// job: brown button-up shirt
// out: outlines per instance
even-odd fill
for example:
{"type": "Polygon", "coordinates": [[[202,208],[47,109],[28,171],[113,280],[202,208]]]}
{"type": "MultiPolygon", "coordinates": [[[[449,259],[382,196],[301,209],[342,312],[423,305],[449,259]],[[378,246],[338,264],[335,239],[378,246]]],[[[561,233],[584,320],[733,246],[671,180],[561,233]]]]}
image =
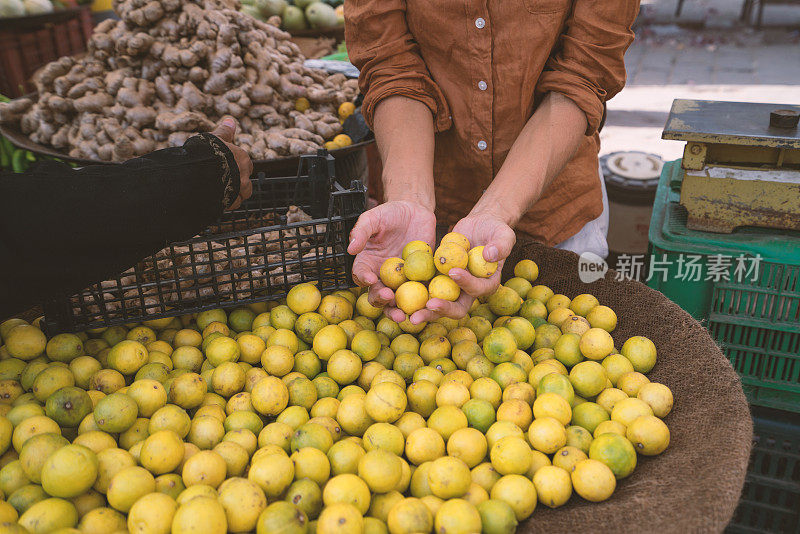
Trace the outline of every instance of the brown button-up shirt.
{"type": "Polygon", "coordinates": [[[451,224],[466,215],[499,170],[515,140],[545,94],[556,91],[573,100],[585,113],[589,126],[580,148],[558,177],[554,179],[516,227],[550,246],[565,240],[603,211],[597,156],[599,145],[598,127],[602,119],[605,101],[621,90],[625,82],[624,52],[633,40],[632,25],[638,11],[639,0],[345,0],[346,39],[350,60],[361,70],[360,85],[365,97],[362,111],[370,125],[379,101],[396,94],[423,102],[432,111],[436,132],[434,172],[439,220],[451,224]]]}

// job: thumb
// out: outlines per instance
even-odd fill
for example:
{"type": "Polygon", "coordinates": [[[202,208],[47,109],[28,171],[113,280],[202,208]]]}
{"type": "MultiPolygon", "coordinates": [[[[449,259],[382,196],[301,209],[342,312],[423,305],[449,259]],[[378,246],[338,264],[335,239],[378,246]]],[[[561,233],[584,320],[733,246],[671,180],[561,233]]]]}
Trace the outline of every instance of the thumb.
{"type": "Polygon", "coordinates": [[[223,141],[229,143],[233,143],[234,137],[236,130],[236,121],[231,117],[224,117],[222,121],[217,126],[215,130],[211,133],[219,138],[223,141]]]}
{"type": "Polygon", "coordinates": [[[516,240],[516,236],[513,230],[509,226],[504,226],[494,231],[491,240],[484,248],[484,252],[483,256],[486,261],[495,262],[502,260],[509,256],[516,240]]]}
{"type": "Polygon", "coordinates": [[[376,233],[378,229],[373,218],[373,211],[378,208],[374,208],[365,212],[360,215],[350,233],[350,242],[347,250],[350,255],[355,255],[361,252],[365,247],[369,239],[376,233]]]}

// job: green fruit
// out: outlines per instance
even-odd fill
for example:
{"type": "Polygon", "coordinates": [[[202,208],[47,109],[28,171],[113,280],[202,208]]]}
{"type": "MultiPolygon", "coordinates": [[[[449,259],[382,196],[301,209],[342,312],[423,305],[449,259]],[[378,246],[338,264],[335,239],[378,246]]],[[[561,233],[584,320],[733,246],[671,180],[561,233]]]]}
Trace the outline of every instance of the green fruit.
{"type": "Polygon", "coordinates": [[[51,394],[47,399],[45,407],[45,411],[46,415],[58,423],[60,426],[73,428],[78,426],[85,416],[89,414],[93,408],[92,400],[86,391],[77,387],[64,387],[51,394]]]}
{"type": "Polygon", "coordinates": [[[589,450],[589,458],[600,461],[608,466],[614,474],[617,479],[625,478],[633,472],[637,463],[637,457],[636,452],[633,446],[625,437],[612,433],[605,433],[594,439],[589,450]]]}
{"type": "Polygon", "coordinates": [[[78,524],[79,517],[76,508],[70,501],[58,498],[50,498],[36,503],[29,508],[19,519],[19,524],[34,534],[50,532],[64,528],[71,528],[78,524]]]}
{"type": "Polygon", "coordinates": [[[7,502],[13,506],[17,511],[21,515],[34,504],[48,498],[49,497],[42,487],[37,484],[28,484],[16,490],[8,497],[7,502]]]}
{"type": "MultiPolygon", "coordinates": [[[[267,18],[273,16],[280,16],[288,5],[286,0],[255,0],[254,4],[259,10],[263,16],[267,18]]],[[[233,323],[233,315],[233,311],[229,322],[233,323]]]]}
{"type": "Polygon", "coordinates": [[[321,2],[314,2],[305,8],[305,14],[312,28],[319,29],[323,29],[335,27],[337,24],[337,16],[334,9],[330,6],[321,2]]]}
{"type": "Polygon", "coordinates": [[[44,403],[50,395],[61,388],[75,385],[74,376],[68,367],[60,365],[56,366],[54,365],[43,370],[38,374],[33,382],[32,392],[37,400],[44,403]]]}
{"type": "Polygon", "coordinates": [[[41,471],[42,487],[49,494],[56,497],[69,498],[76,497],[86,492],[94,483],[98,474],[98,462],[95,453],[91,450],[80,445],[67,445],[57,451],[48,458],[41,471]]]}
{"type": "Polygon", "coordinates": [[[496,416],[495,411],[490,403],[485,400],[476,398],[468,401],[461,408],[467,417],[469,426],[476,429],[485,434],[489,428],[495,421],[496,416]]]}
{"type": "Polygon", "coordinates": [[[99,400],[94,410],[94,418],[97,425],[101,430],[110,433],[120,433],[125,431],[131,427],[136,420],[138,413],[138,406],[132,398],[122,393],[114,393],[99,400]]]}
{"type": "Polygon", "coordinates": [[[285,9],[282,14],[283,28],[289,31],[296,31],[306,29],[307,25],[306,19],[302,9],[298,6],[293,6],[289,5],[285,9]]]}
{"type": "Polygon", "coordinates": [[[263,16],[259,8],[254,5],[250,5],[244,4],[240,9],[241,12],[246,14],[258,20],[264,20],[263,16]]]}

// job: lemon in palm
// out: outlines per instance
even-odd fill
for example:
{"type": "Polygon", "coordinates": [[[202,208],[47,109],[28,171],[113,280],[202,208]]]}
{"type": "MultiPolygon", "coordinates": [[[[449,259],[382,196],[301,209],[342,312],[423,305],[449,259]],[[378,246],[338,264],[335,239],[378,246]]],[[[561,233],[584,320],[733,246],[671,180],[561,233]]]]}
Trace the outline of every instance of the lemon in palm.
{"type": "Polygon", "coordinates": [[[449,232],[443,236],[440,242],[440,246],[446,245],[453,244],[458,246],[466,251],[470,249],[470,243],[467,237],[460,233],[456,232],[449,232]]]}
{"type": "Polygon", "coordinates": [[[453,302],[459,298],[461,290],[459,286],[448,276],[440,274],[434,277],[428,284],[428,289],[430,298],[437,298],[448,301],[453,302]]]}
{"type": "Polygon", "coordinates": [[[403,273],[407,279],[413,281],[426,282],[432,279],[437,273],[434,263],[433,255],[427,251],[419,250],[409,254],[405,259],[403,273]]]}
{"type": "Polygon", "coordinates": [[[429,296],[428,291],[425,285],[417,281],[407,281],[398,287],[395,294],[395,299],[398,307],[405,313],[409,315],[424,308],[429,296]]]}
{"type": "Polygon", "coordinates": [[[381,266],[379,272],[379,277],[382,283],[391,289],[395,290],[403,284],[407,279],[404,273],[404,260],[396,257],[392,257],[385,260],[381,266]]]}
{"type": "Polygon", "coordinates": [[[434,263],[437,270],[443,274],[447,274],[453,268],[466,269],[468,262],[468,255],[467,251],[459,245],[453,242],[447,243],[443,242],[436,250],[434,256],[434,263]]]}
{"type": "Polygon", "coordinates": [[[433,251],[430,245],[424,241],[418,240],[413,240],[408,243],[403,247],[401,255],[403,260],[407,259],[409,255],[414,252],[421,251],[426,252],[432,255],[433,251]]]}
{"type": "Polygon", "coordinates": [[[496,271],[498,266],[496,262],[490,262],[485,259],[483,253],[485,247],[481,245],[470,249],[468,253],[468,261],[467,268],[472,275],[481,278],[490,278],[496,271]]]}

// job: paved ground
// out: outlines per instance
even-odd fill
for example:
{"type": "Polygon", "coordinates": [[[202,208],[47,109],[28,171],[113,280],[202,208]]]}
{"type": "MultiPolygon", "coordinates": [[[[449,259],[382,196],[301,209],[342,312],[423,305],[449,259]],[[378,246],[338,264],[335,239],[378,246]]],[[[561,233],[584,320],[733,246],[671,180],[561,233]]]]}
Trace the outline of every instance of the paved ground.
{"type": "Polygon", "coordinates": [[[626,59],[628,82],[624,90],[608,103],[608,116],[606,126],[602,133],[602,153],[624,150],[640,150],[658,154],[668,159],[675,159],[681,155],[683,143],[661,140],[660,135],[673,99],[678,98],[800,104],[800,6],[767,6],[765,13],[765,27],[759,31],[738,21],[741,2],[737,0],[686,0],[681,18],[674,18],[676,0],[643,0],[636,40],[629,50],[626,59]],[[768,27],[766,23],[773,24],[780,15],[788,27],[768,27]]]}
{"type": "MultiPolygon", "coordinates": [[[[680,16],[676,18],[676,9],[679,0],[641,0],[641,13],[643,18],[650,22],[662,24],[677,21],[683,24],[693,24],[705,27],[731,27],[739,24],[745,0],[684,0],[680,16]]],[[[766,5],[763,12],[762,27],[769,27],[797,27],[800,23],[800,12],[797,5],[766,5]]],[[[757,12],[754,8],[749,21],[755,24],[757,12]]]]}

